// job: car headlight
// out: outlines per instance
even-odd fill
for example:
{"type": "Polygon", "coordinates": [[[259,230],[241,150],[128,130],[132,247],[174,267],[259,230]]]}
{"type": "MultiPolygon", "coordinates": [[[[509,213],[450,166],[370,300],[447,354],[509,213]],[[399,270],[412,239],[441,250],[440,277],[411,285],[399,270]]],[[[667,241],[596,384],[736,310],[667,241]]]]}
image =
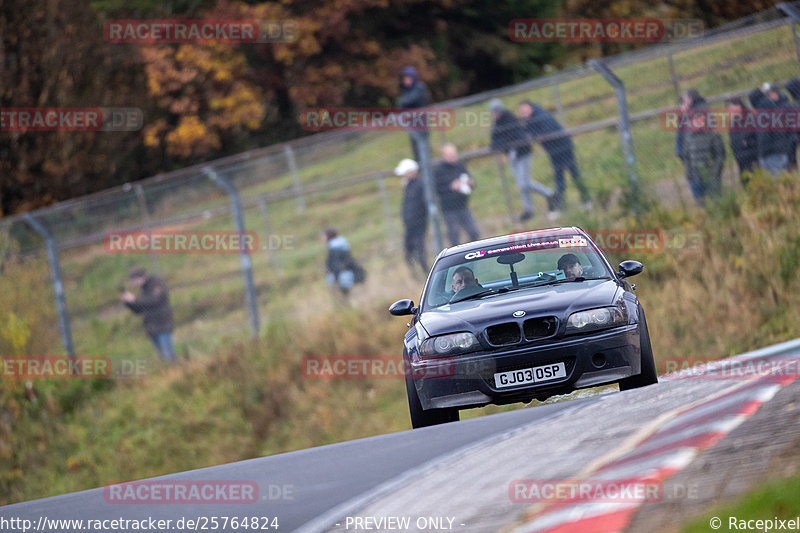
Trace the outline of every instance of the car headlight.
{"type": "Polygon", "coordinates": [[[577,312],[570,315],[567,322],[566,330],[566,334],[571,334],[603,329],[625,325],[628,321],[627,312],[625,306],[621,304],[613,307],[605,307],[586,310],[577,312]]]}
{"type": "Polygon", "coordinates": [[[469,332],[457,333],[431,337],[423,341],[420,350],[420,354],[425,357],[433,357],[453,355],[476,350],[480,345],[475,335],[469,332]]]}

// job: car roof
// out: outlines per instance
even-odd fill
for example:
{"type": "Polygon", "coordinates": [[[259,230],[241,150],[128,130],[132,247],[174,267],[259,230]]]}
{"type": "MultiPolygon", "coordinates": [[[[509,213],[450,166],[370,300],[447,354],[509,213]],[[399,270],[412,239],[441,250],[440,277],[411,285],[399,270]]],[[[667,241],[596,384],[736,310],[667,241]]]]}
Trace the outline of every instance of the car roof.
{"type": "Polygon", "coordinates": [[[518,242],[523,242],[527,240],[533,241],[550,237],[565,237],[579,234],[586,237],[591,241],[588,235],[581,228],[574,226],[569,227],[562,227],[515,232],[510,234],[478,240],[443,249],[438,257],[444,257],[460,253],[468,252],[473,250],[490,249],[506,244],[514,244],[518,242]]]}

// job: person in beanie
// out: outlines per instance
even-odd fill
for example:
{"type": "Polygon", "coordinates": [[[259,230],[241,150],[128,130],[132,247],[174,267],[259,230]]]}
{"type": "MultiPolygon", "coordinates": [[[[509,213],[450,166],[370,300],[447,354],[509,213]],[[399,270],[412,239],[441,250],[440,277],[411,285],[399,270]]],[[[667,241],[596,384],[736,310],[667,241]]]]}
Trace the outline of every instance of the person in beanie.
{"type": "Polygon", "coordinates": [[[174,326],[172,310],[169,301],[169,295],[166,283],[160,278],[154,275],[148,275],[146,270],[142,267],[133,267],[129,273],[129,284],[142,289],[138,297],[129,291],[124,291],[121,296],[123,302],[132,312],[142,315],[144,326],[147,333],[162,359],[171,363],[175,362],[176,358],[172,336],[174,326]]]}
{"type": "MultiPolygon", "coordinates": [[[[425,108],[429,103],[428,91],[426,86],[419,78],[417,70],[414,67],[409,66],[402,68],[401,75],[401,94],[397,101],[396,106],[399,108],[425,108]]],[[[414,130],[408,132],[409,134],[415,161],[420,162],[421,160],[417,140],[427,143],[428,137],[428,131],[424,130],[414,130]]]]}
{"type": "MultiPolygon", "coordinates": [[[[569,135],[565,134],[561,137],[539,141],[550,159],[554,174],[556,189],[555,194],[550,203],[551,214],[550,218],[556,218],[554,213],[562,208],[565,188],[564,170],[568,170],[580,194],[582,205],[585,209],[591,208],[589,193],[582,178],[574,156],[574,143],[569,135]]],[[[529,140],[535,141],[541,137],[564,132],[564,128],[550,113],[539,106],[528,100],[523,100],[519,105],[519,113],[524,122],[525,131],[529,140]]]]}
{"type": "MultiPolygon", "coordinates": [[[[773,131],[765,128],[757,133],[759,165],[770,172],[775,178],[781,171],[788,170],[790,159],[790,153],[796,150],[796,132],[773,131]]],[[[768,113],[782,109],[789,109],[793,107],[786,96],[780,93],[777,87],[770,83],[765,83],[760,89],[756,89],[748,95],[750,102],[756,113],[768,113]]]]}
{"type": "MultiPolygon", "coordinates": [[[[756,131],[738,131],[732,128],[729,132],[729,139],[731,148],[739,170],[740,179],[743,186],[746,186],[748,180],[743,173],[754,171],[758,163],[758,144],[756,131]]],[[[729,98],[726,102],[726,107],[732,119],[750,111],[745,105],[741,98],[729,98]]]]}
{"type": "Polygon", "coordinates": [[[419,264],[424,274],[428,274],[428,268],[425,256],[425,242],[428,218],[427,207],[423,182],[419,176],[419,166],[416,161],[409,159],[403,159],[394,170],[395,175],[403,178],[404,192],[402,207],[402,214],[405,230],[404,244],[405,258],[411,269],[415,268],[415,263],[419,264]]]}
{"type": "Polygon", "coordinates": [[[441,148],[442,159],[434,169],[434,182],[441,205],[443,218],[447,229],[449,239],[452,246],[460,245],[460,228],[464,229],[470,241],[479,240],[479,233],[474,219],[468,205],[470,195],[475,185],[474,181],[469,175],[465,166],[459,161],[457,148],[451,143],[446,143],[441,148]]]}
{"type": "Polygon", "coordinates": [[[698,205],[702,206],[707,196],[718,196],[722,189],[722,171],[726,154],[722,137],[718,132],[709,130],[706,126],[706,115],[703,111],[690,114],[692,127],[685,133],[683,150],[686,160],[689,182],[694,198],[698,205]]]}
{"type": "MultiPolygon", "coordinates": [[[[682,119],[687,116],[692,110],[701,109],[708,109],[708,102],[702,97],[697,89],[691,88],[682,93],[681,98],[680,110],[682,114],[682,119]]],[[[688,165],[688,152],[684,148],[687,129],[679,128],[676,134],[676,138],[675,149],[677,157],[681,160],[684,166],[686,176],[691,187],[694,182],[690,179],[690,171],[688,165]]],[[[696,199],[701,191],[692,190],[693,195],[696,199]]]]}
{"type": "Polygon", "coordinates": [[[342,236],[340,236],[336,230],[332,228],[326,228],[323,233],[324,238],[327,244],[328,254],[326,261],[327,277],[327,283],[330,285],[336,285],[344,296],[347,296],[354,284],[365,281],[365,271],[352,257],[348,241],[342,236]]]}
{"type": "Polygon", "coordinates": [[[512,173],[519,189],[523,206],[523,211],[520,217],[521,222],[530,219],[533,215],[533,210],[532,192],[538,192],[531,178],[532,154],[530,143],[526,138],[524,130],[518,118],[509,111],[499,99],[495,98],[487,103],[493,119],[490,146],[491,150],[507,154],[512,173]]]}
{"type": "Polygon", "coordinates": [[[579,259],[575,254],[567,253],[560,257],[557,263],[557,269],[562,270],[565,274],[565,280],[571,281],[583,276],[583,270],[579,259]]]}

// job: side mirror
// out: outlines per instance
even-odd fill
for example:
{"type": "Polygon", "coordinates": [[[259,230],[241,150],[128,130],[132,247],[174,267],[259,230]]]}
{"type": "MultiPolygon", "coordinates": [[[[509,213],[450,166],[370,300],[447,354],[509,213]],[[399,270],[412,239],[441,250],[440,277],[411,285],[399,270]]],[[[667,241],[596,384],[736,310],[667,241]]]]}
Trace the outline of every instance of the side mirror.
{"type": "Polygon", "coordinates": [[[396,302],[390,306],[389,311],[391,315],[397,316],[401,316],[415,314],[417,310],[414,306],[413,300],[407,299],[403,299],[396,302]]]}
{"type": "Polygon", "coordinates": [[[618,275],[623,278],[630,277],[638,274],[642,272],[644,267],[642,263],[638,261],[631,260],[627,260],[620,263],[619,267],[619,271],[618,275]]]}

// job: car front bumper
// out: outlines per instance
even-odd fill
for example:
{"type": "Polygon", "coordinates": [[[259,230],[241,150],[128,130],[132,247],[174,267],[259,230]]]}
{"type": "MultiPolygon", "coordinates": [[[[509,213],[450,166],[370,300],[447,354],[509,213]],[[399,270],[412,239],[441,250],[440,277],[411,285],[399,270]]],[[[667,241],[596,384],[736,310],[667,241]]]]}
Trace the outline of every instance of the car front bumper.
{"type": "Polygon", "coordinates": [[[410,366],[420,401],[424,409],[459,407],[463,408],[478,407],[489,404],[503,404],[530,401],[535,398],[543,399],[552,395],[569,393],[576,389],[611,383],[641,373],[640,337],[638,323],[596,333],[557,339],[546,344],[513,346],[506,349],[441,359],[428,359],[411,362],[410,366]],[[565,363],[566,377],[533,384],[499,388],[494,381],[494,373],[528,368],[560,362],[565,363]]]}

